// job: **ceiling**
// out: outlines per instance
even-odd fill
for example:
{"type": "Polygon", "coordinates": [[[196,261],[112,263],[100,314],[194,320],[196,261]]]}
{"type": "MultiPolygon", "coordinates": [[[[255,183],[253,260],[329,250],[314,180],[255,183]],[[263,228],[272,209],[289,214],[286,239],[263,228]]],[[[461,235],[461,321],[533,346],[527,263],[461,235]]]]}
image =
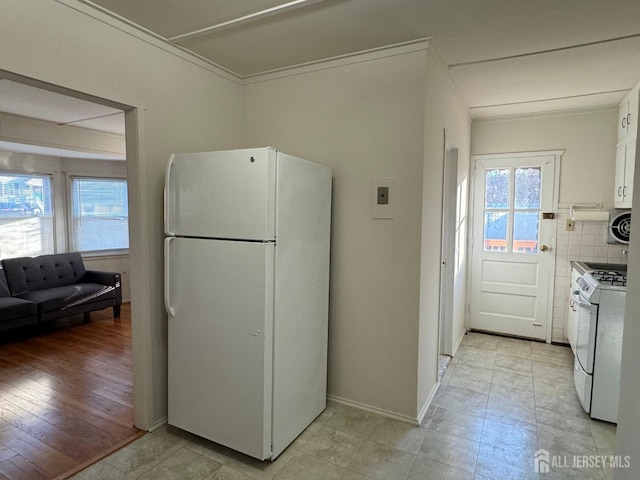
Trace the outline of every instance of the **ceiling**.
{"type": "MultiPolygon", "coordinates": [[[[201,56],[242,78],[248,78],[262,73],[334,57],[433,37],[472,119],[615,105],[640,79],[640,0],[249,0],[78,0],[95,8],[135,25],[201,56]]],[[[124,114],[119,110],[0,79],[0,111],[65,124],[124,134],[124,114]]]]}
{"type": "Polygon", "coordinates": [[[80,0],[140,26],[217,64],[241,77],[247,77],[274,70],[365,50],[431,37],[435,39],[454,82],[474,118],[614,105],[640,80],[640,1],[634,0],[239,0],[80,0]]]}

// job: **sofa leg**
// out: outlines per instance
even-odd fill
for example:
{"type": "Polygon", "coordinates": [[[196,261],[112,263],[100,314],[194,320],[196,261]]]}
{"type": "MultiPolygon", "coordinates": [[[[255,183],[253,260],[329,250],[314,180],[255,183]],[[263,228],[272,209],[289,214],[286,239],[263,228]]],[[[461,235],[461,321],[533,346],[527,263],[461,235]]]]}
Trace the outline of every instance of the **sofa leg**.
{"type": "Polygon", "coordinates": [[[119,318],[120,316],[121,309],[121,305],[114,305],[113,308],[113,314],[114,318],[119,318]]]}
{"type": "Polygon", "coordinates": [[[89,323],[91,320],[91,316],[90,312],[85,312],[83,315],[83,322],[85,323],[89,323]]]}

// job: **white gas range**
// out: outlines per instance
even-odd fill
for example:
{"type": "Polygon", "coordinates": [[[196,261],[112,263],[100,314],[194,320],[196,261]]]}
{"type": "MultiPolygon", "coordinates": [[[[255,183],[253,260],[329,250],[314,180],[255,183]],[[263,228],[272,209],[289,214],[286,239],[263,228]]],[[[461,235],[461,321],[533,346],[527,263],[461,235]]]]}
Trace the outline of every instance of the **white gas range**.
{"type": "Polygon", "coordinates": [[[578,310],[574,350],[575,354],[574,373],[574,381],[580,401],[585,410],[593,418],[617,423],[618,400],[620,381],[620,370],[626,287],[626,265],[608,265],[603,269],[590,269],[589,264],[585,263],[584,273],[577,281],[578,288],[572,292],[572,302],[578,310]]]}

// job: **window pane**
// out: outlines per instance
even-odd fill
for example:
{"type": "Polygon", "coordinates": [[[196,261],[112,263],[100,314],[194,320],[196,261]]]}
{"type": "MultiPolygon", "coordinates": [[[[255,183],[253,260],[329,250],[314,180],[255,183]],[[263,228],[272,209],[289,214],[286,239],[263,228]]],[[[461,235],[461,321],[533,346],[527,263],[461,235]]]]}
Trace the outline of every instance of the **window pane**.
{"type": "Polygon", "coordinates": [[[514,231],[513,252],[534,253],[538,253],[539,225],[539,212],[514,212],[514,231]]]}
{"type": "Polygon", "coordinates": [[[73,249],[77,251],[94,251],[127,249],[129,245],[128,234],[128,218],[127,185],[126,180],[116,179],[74,178],[72,182],[73,202],[72,208],[73,220],[73,249]]]}
{"type": "Polygon", "coordinates": [[[7,175],[0,175],[0,259],[39,255],[43,254],[54,253],[54,234],[52,208],[51,179],[47,176],[7,175]]]}
{"type": "Polygon", "coordinates": [[[509,208],[509,169],[495,169],[493,170],[487,170],[485,180],[485,208],[489,209],[496,208],[509,208]]]}
{"type": "Polygon", "coordinates": [[[515,209],[529,209],[540,208],[541,167],[533,168],[516,168],[515,175],[515,209]]]}
{"type": "Polygon", "coordinates": [[[508,216],[507,212],[485,212],[484,227],[484,251],[506,251],[507,247],[507,224],[508,216]]]}

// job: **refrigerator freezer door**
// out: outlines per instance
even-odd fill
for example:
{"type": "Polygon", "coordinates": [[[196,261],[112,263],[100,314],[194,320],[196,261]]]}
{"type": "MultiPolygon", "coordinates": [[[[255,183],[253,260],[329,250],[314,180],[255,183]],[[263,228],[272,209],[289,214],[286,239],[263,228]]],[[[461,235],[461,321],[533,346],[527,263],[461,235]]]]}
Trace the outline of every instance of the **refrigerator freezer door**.
{"type": "Polygon", "coordinates": [[[172,236],[256,240],[272,240],[275,236],[275,216],[276,150],[272,148],[251,149],[172,155],[169,161],[165,178],[165,233],[172,236]]]}
{"type": "Polygon", "coordinates": [[[167,304],[170,308],[168,323],[168,420],[170,424],[262,460],[269,457],[271,450],[271,437],[273,286],[274,244],[183,238],[166,238],[165,243],[167,264],[165,265],[167,304]]]}

